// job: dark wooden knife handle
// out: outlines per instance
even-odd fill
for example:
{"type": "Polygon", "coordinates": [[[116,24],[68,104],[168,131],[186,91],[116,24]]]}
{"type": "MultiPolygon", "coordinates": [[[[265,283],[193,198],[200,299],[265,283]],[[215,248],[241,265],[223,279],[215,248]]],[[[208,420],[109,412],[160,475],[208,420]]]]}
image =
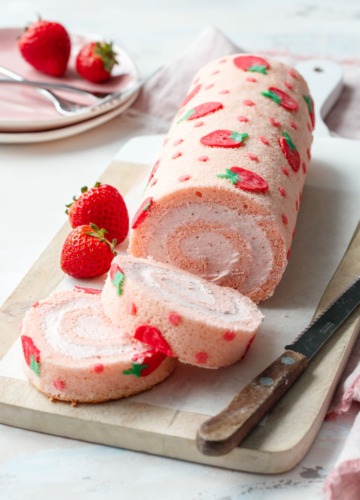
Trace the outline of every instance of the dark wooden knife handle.
{"type": "Polygon", "coordinates": [[[201,425],[197,433],[196,442],[198,448],[204,455],[219,456],[229,452],[242,441],[255,426],[271,408],[284,394],[303,372],[308,364],[306,356],[293,351],[284,351],[284,353],[238,393],[224,411],[206,421],[201,425]]]}

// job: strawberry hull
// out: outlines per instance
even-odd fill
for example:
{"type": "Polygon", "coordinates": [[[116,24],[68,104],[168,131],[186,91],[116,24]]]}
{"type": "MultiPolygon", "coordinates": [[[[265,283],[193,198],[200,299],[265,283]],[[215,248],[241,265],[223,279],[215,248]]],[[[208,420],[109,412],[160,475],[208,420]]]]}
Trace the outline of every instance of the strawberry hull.
{"type": "Polygon", "coordinates": [[[272,296],[286,268],[300,204],[305,177],[309,167],[312,132],[313,103],[306,82],[290,67],[275,60],[248,54],[235,54],[209,63],[194,76],[186,106],[181,108],[174,120],[158,156],[156,174],[147,187],[138,214],[138,221],[131,230],[129,252],[136,257],[147,257],[191,272],[219,285],[234,288],[257,302],[272,296]],[[219,103],[216,111],[207,113],[212,103],[219,103]],[[143,211],[150,199],[151,203],[145,215],[143,211]]]}

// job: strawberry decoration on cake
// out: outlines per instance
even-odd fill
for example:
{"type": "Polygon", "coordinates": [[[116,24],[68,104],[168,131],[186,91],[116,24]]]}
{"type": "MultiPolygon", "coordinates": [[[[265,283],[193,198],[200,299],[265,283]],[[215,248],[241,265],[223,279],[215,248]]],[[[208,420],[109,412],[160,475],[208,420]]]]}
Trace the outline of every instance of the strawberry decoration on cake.
{"type": "Polygon", "coordinates": [[[265,193],[268,189],[268,183],[259,175],[252,171],[236,166],[234,166],[226,170],[224,174],[218,174],[217,177],[226,179],[230,181],[235,187],[245,191],[258,192],[265,193]]]}
{"type": "Polygon", "coordinates": [[[287,160],[291,167],[294,172],[298,172],[301,163],[300,156],[295,145],[286,131],[284,131],[283,136],[279,139],[279,143],[282,150],[287,160]]]}
{"type": "Polygon", "coordinates": [[[238,56],[233,60],[236,67],[245,71],[250,72],[255,72],[265,74],[267,74],[267,71],[270,67],[269,63],[264,59],[260,57],[256,56],[248,55],[238,56]]]}
{"type": "Polygon", "coordinates": [[[123,371],[122,373],[125,375],[134,375],[137,377],[145,377],[149,375],[157,369],[166,357],[166,355],[160,352],[148,351],[140,364],[137,360],[137,355],[133,360],[131,368],[123,371]]]}
{"type": "Polygon", "coordinates": [[[40,375],[40,351],[35,345],[31,337],[22,334],[21,339],[23,352],[26,363],[33,372],[38,376],[40,375]]]}
{"type": "Polygon", "coordinates": [[[311,124],[314,129],[315,123],[314,103],[312,97],[309,95],[303,95],[303,97],[307,105],[310,116],[311,124]]]}
{"type": "Polygon", "coordinates": [[[295,111],[298,109],[298,105],[297,101],[288,94],[281,90],[275,87],[269,87],[269,89],[260,93],[264,96],[273,100],[277,104],[278,104],[288,111],[295,111]]]}
{"type": "Polygon", "coordinates": [[[204,145],[212,147],[232,148],[236,148],[242,146],[244,142],[244,140],[248,137],[248,133],[240,133],[235,131],[229,130],[216,130],[200,138],[200,142],[204,145]]]}
{"type": "Polygon", "coordinates": [[[116,263],[112,263],[111,267],[110,268],[110,278],[112,282],[116,288],[118,296],[123,294],[123,285],[125,280],[125,276],[122,270],[116,263]]]}
{"type": "Polygon", "coordinates": [[[160,352],[168,356],[173,356],[172,350],[169,345],[164,339],[160,331],[155,326],[144,324],[137,327],[134,334],[134,338],[152,347],[155,351],[160,352]]]}
{"type": "Polygon", "coordinates": [[[220,102],[207,102],[194,107],[185,113],[185,114],[177,123],[184,121],[190,120],[194,120],[205,116],[211,113],[213,113],[223,108],[223,104],[220,102]]]}
{"type": "Polygon", "coordinates": [[[147,216],[152,207],[154,203],[153,199],[154,198],[150,197],[146,199],[145,199],[135,214],[135,215],[132,222],[132,229],[136,229],[147,216]]]}

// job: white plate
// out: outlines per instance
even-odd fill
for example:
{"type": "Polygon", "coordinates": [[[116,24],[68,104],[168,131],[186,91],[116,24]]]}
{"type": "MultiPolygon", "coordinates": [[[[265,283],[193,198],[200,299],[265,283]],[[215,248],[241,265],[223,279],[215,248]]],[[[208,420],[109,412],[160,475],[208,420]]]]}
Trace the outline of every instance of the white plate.
{"type": "MultiPolygon", "coordinates": [[[[82,46],[91,41],[103,39],[96,35],[71,33],[72,50],[67,71],[63,77],[57,78],[49,76],[37,71],[23,59],[17,47],[17,39],[21,34],[23,30],[19,28],[5,28],[0,30],[0,64],[30,80],[37,80],[55,83],[61,83],[73,85],[86,90],[112,92],[127,89],[137,81],[138,75],[136,68],[131,58],[123,49],[116,45],[113,46],[118,54],[119,63],[114,67],[112,79],[102,84],[94,84],[83,79],[76,73],[75,66],[76,55],[82,46]]],[[[57,112],[52,103],[38,93],[35,89],[5,84],[0,85],[0,131],[7,133],[40,131],[61,128],[88,119],[90,115],[85,114],[70,116],[63,116],[57,112]]],[[[61,95],[77,102],[84,102],[84,98],[74,93],[62,93],[61,95]]],[[[114,109],[120,104],[116,101],[106,107],[107,111],[114,109]]],[[[95,113],[91,112],[91,117],[102,114],[103,110],[95,113]]],[[[4,77],[0,71],[0,78],[4,77]]]]}
{"type": "Polygon", "coordinates": [[[28,132],[8,133],[0,133],[0,143],[8,144],[15,143],[34,143],[50,141],[69,137],[83,132],[96,127],[108,121],[122,113],[131,106],[139,94],[140,90],[137,90],[131,97],[120,105],[108,112],[87,120],[67,126],[49,130],[28,132]]]}

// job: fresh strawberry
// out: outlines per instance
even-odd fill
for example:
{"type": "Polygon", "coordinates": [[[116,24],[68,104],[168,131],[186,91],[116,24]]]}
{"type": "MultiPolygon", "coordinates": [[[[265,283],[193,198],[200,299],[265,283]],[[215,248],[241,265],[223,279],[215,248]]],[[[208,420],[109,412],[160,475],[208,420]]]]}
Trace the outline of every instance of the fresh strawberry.
{"type": "Polygon", "coordinates": [[[267,91],[261,92],[262,95],[273,100],[273,101],[289,111],[296,111],[298,108],[298,104],[296,100],[286,93],[279,89],[274,87],[270,87],[267,91]]]}
{"type": "Polygon", "coordinates": [[[242,55],[234,58],[233,62],[238,68],[248,72],[256,72],[264,74],[267,74],[267,71],[270,67],[269,63],[264,59],[260,57],[254,56],[242,55]]]}
{"type": "Polygon", "coordinates": [[[118,63],[116,57],[117,55],[113,48],[112,43],[102,42],[90,42],[81,49],[76,58],[76,69],[80,76],[94,83],[98,83],[106,81],[110,78],[114,65],[118,63]]]}
{"type": "Polygon", "coordinates": [[[216,130],[203,137],[200,140],[202,144],[213,147],[217,147],[232,148],[240,147],[243,143],[244,139],[248,137],[248,133],[239,133],[234,131],[228,130],[216,130]]]}
{"type": "Polygon", "coordinates": [[[185,114],[177,123],[188,120],[192,120],[200,118],[205,116],[211,113],[213,113],[223,108],[223,107],[222,103],[218,102],[206,102],[208,103],[201,104],[197,106],[196,106],[185,113],[185,114]]]}
{"type": "Polygon", "coordinates": [[[67,205],[66,213],[68,213],[70,223],[73,228],[79,226],[92,223],[107,230],[107,238],[110,240],[116,239],[117,243],[124,241],[127,236],[129,228],[129,218],[127,208],[122,196],[115,187],[97,182],[93,188],[89,189],[86,186],[81,189],[81,194],[79,198],[74,197],[73,202],[67,205]]]}
{"type": "Polygon", "coordinates": [[[107,272],[116,253],[114,250],[115,240],[111,243],[105,238],[106,230],[98,228],[95,224],[77,226],[70,232],[65,241],[62,249],[60,262],[62,270],[67,274],[76,278],[91,278],[99,276],[107,272]]]}
{"type": "Polygon", "coordinates": [[[46,21],[40,19],[27,27],[22,35],[18,40],[18,47],[24,59],[37,70],[52,76],[58,77],[63,75],[66,71],[70,55],[71,47],[71,43],[69,35],[65,28],[60,23],[46,21]]]}
{"type": "Polygon", "coordinates": [[[308,107],[308,109],[310,116],[312,127],[313,129],[315,125],[315,120],[314,105],[313,100],[311,96],[303,95],[303,97],[308,107]]]}
{"type": "Polygon", "coordinates": [[[252,171],[236,166],[234,166],[226,170],[224,174],[218,174],[217,177],[227,179],[237,188],[247,191],[265,193],[268,189],[268,183],[259,175],[252,171]]]}
{"type": "Polygon", "coordinates": [[[132,229],[136,229],[140,223],[144,220],[153,206],[154,202],[152,197],[148,197],[150,198],[145,199],[135,214],[131,225],[132,229]]]}
{"type": "Polygon", "coordinates": [[[288,133],[284,130],[283,135],[279,140],[279,144],[287,160],[294,172],[298,172],[301,163],[300,156],[295,145],[292,141],[288,133]]]}

